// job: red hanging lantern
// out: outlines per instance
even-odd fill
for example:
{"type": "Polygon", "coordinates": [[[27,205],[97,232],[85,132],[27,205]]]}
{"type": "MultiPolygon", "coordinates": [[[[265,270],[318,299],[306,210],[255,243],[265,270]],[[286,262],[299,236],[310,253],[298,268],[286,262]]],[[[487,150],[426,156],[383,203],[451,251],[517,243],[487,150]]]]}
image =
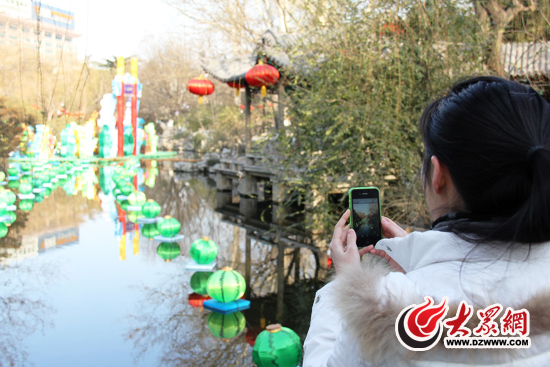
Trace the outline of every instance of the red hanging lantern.
{"type": "Polygon", "coordinates": [[[239,96],[240,94],[240,88],[244,88],[245,87],[244,83],[241,83],[240,79],[239,81],[233,82],[228,82],[227,85],[232,88],[235,88],[236,90],[236,96],[239,96]]]}
{"type": "Polygon", "coordinates": [[[206,79],[202,75],[198,78],[192,79],[188,82],[187,86],[190,93],[194,94],[199,95],[199,104],[201,104],[204,96],[209,95],[213,93],[215,88],[213,83],[210,80],[206,79]]]}
{"type": "Polygon", "coordinates": [[[270,87],[277,83],[280,77],[279,71],[274,67],[270,65],[266,65],[261,61],[259,61],[258,65],[256,65],[245,74],[245,78],[248,84],[253,87],[261,88],[261,93],[262,97],[266,97],[266,87],[270,87]]]}

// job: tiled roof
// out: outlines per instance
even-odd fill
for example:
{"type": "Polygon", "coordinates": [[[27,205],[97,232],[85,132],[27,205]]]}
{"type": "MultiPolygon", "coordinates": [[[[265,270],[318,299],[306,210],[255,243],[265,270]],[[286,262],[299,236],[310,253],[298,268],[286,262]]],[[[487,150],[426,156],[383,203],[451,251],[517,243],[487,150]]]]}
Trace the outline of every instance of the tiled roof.
{"type": "Polygon", "coordinates": [[[535,43],[509,43],[501,45],[501,59],[503,63],[504,69],[511,77],[525,76],[529,77],[540,76],[550,76],[550,42],[537,42],[535,43]]]}

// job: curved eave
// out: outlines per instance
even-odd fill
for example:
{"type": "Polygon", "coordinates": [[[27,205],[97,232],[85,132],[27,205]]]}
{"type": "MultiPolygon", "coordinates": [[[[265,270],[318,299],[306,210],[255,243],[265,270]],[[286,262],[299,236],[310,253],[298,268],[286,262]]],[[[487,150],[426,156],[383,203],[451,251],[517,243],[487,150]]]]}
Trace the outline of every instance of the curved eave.
{"type": "Polygon", "coordinates": [[[246,85],[245,74],[256,64],[257,56],[258,55],[254,54],[247,57],[229,60],[224,60],[216,59],[203,63],[202,67],[204,71],[216,79],[224,83],[233,82],[239,82],[243,85],[246,85]]]}

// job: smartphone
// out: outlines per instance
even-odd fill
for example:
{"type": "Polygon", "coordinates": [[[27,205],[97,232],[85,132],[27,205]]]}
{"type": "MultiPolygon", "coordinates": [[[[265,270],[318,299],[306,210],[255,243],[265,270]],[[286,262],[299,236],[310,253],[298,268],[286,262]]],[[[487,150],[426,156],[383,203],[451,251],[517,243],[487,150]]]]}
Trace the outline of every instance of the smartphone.
{"type": "Polygon", "coordinates": [[[358,187],[356,188],[351,188],[348,193],[349,197],[349,205],[351,213],[350,220],[350,228],[356,232],[357,238],[357,245],[359,249],[371,245],[375,245],[382,237],[381,214],[380,193],[377,187],[358,187]]]}

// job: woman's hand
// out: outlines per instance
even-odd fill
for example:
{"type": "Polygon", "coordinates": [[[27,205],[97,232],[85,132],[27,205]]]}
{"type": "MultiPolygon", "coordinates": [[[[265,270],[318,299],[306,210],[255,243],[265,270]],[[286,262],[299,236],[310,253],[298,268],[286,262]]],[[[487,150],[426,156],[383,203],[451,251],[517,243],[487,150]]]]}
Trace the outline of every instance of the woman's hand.
{"type": "Polygon", "coordinates": [[[357,238],[354,230],[349,229],[349,225],[345,225],[350,215],[350,210],[348,209],[342,216],[335,227],[330,247],[332,260],[335,267],[336,272],[343,268],[351,267],[360,265],[360,260],[361,256],[369,251],[369,247],[372,249],[372,246],[366,247],[360,250],[358,250],[356,243],[357,238]]]}
{"type": "MultiPolygon", "coordinates": [[[[382,231],[385,238],[403,237],[407,235],[407,232],[387,217],[382,217],[382,231]]],[[[389,264],[394,270],[399,272],[406,273],[404,269],[384,251],[375,249],[373,245],[365,247],[369,253],[383,258],[387,260],[389,264]]]]}

